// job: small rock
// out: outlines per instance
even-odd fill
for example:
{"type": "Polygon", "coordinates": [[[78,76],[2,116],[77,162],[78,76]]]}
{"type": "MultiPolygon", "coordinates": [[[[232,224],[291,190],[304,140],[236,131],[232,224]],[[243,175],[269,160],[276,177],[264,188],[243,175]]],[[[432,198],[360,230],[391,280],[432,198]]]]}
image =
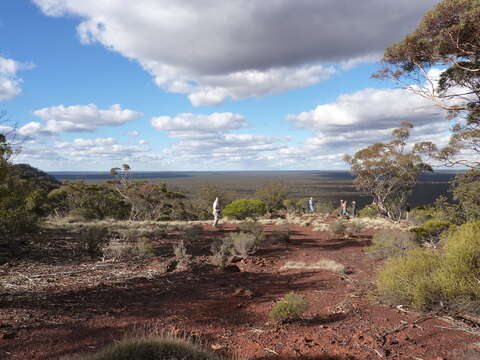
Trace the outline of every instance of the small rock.
{"type": "Polygon", "coordinates": [[[212,350],[216,351],[220,350],[224,348],[224,346],[219,344],[212,344],[211,346],[212,350]]]}

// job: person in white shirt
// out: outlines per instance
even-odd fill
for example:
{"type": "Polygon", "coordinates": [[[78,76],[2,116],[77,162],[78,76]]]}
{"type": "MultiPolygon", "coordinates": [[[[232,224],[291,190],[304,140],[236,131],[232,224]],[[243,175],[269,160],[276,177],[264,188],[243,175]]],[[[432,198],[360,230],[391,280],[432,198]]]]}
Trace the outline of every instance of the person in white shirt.
{"type": "Polygon", "coordinates": [[[214,220],[213,225],[215,228],[218,224],[220,217],[221,211],[220,202],[218,197],[217,196],[213,204],[213,212],[214,220]]]}

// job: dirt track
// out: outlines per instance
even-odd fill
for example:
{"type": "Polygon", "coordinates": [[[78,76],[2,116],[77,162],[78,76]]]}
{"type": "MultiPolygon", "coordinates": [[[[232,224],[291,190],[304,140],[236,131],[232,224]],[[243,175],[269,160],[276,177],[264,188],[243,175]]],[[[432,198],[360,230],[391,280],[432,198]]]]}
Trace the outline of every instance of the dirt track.
{"type": "MultiPolygon", "coordinates": [[[[480,342],[480,337],[453,328],[452,324],[441,320],[376,304],[369,295],[376,265],[361,249],[369,243],[369,234],[365,233],[353,238],[339,238],[323,232],[313,232],[311,228],[290,225],[292,236],[288,248],[265,241],[259,253],[249,259],[236,262],[241,272],[225,272],[209,265],[198,265],[190,269],[161,274],[161,257],[144,263],[118,264],[79,263],[75,264],[56,264],[24,263],[2,268],[4,286],[0,295],[0,359],[57,359],[70,354],[92,351],[119,338],[127,331],[146,324],[154,328],[199,337],[217,351],[227,353],[235,352],[242,358],[333,359],[480,359],[474,344],[480,342]],[[311,306],[303,320],[290,324],[278,325],[269,320],[268,313],[273,303],[290,291],[294,291],[307,299],[311,306]],[[329,259],[345,265],[347,274],[324,270],[299,269],[283,271],[282,266],[288,261],[300,261],[310,265],[322,259],[329,259]]],[[[192,251],[201,259],[208,254],[208,243],[234,229],[233,225],[225,225],[221,231],[205,227],[201,240],[192,251]]],[[[176,238],[169,236],[168,244],[176,238]]],[[[158,242],[159,249],[166,245],[158,242]]]]}

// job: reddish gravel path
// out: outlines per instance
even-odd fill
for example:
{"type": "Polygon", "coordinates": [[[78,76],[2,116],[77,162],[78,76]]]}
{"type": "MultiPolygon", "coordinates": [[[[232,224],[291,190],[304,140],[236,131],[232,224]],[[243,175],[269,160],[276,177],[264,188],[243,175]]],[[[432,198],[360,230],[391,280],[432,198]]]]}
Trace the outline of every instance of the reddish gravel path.
{"type": "MultiPolygon", "coordinates": [[[[68,279],[77,275],[64,275],[63,283],[73,283],[70,287],[53,287],[33,292],[1,292],[0,301],[0,359],[57,359],[70,354],[92,351],[118,338],[133,327],[148,324],[157,328],[201,337],[219,352],[236,352],[241,358],[330,359],[478,359],[474,344],[480,342],[480,337],[457,330],[444,329],[453,326],[439,319],[422,320],[424,315],[404,312],[374,303],[368,299],[376,264],[363,253],[362,248],[370,243],[368,234],[352,238],[334,238],[326,233],[312,232],[310,228],[290,226],[293,236],[288,248],[266,241],[259,253],[246,261],[237,262],[241,272],[223,272],[209,265],[197,266],[192,269],[164,274],[154,273],[159,266],[158,260],[135,266],[144,274],[147,269],[150,276],[142,276],[124,281],[106,281],[87,284],[68,279]],[[311,305],[303,321],[284,325],[272,324],[267,315],[273,303],[289,291],[293,291],[304,296],[311,305]],[[286,261],[300,261],[313,264],[322,259],[331,259],[347,267],[347,276],[326,270],[281,270],[286,261]]],[[[233,228],[225,225],[223,232],[206,228],[195,252],[200,256],[208,253],[208,242],[233,228]]],[[[25,271],[25,265],[8,268],[9,273],[25,271]]]]}

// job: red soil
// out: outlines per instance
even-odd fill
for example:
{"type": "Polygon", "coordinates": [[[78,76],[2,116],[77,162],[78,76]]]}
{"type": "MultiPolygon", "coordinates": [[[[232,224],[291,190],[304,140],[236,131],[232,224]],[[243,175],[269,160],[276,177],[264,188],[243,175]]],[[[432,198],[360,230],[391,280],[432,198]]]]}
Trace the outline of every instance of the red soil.
{"type": "MultiPolygon", "coordinates": [[[[199,265],[190,269],[146,277],[139,277],[123,282],[106,280],[99,283],[81,284],[68,278],[78,276],[65,274],[63,281],[70,287],[50,288],[40,291],[8,293],[3,291],[0,295],[0,359],[57,359],[68,355],[93,351],[121,337],[127,331],[147,324],[158,329],[199,337],[216,351],[237,354],[240,358],[251,359],[279,358],[292,359],[479,359],[477,349],[479,337],[459,330],[441,319],[425,319],[425,314],[408,313],[376,303],[370,296],[376,265],[362,250],[369,242],[368,234],[352,238],[336,238],[326,233],[313,232],[310,228],[290,226],[293,235],[288,247],[272,244],[267,240],[259,253],[245,261],[236,262],[241,272],[226,272],[208,265],[199,265]],[[282,325],[274,324],[267,316],[274,302],[292,290],[308,299],[310,306],[302,321],[282,325]],[[321,259],[330,259],[345,265],[348,271],[346,276],[326,270],[280,270],[286,261],[316,262],[321,259]]],[[[232,230],[233,226],[224,226],[221,231],[205,227],[202,241],[195,250],[198,256],[208,255],[208,243],[232,230]]],[[[155,259],[149,263],[138,265],[139,269],[158,269],[161,259],[155,259]]],[[[9,273],[26,271],[26,264],[6,268],[9,273]]]]}

